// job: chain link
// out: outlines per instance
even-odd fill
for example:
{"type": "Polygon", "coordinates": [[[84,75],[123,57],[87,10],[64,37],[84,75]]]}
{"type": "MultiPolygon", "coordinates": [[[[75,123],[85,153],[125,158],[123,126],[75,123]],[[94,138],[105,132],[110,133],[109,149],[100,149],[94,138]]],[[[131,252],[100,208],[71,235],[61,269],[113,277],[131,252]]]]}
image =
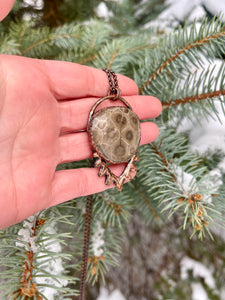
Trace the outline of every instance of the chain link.
{"type": "Polygon", "coordinates": [[[103,69],[102,69],[107,75],[109,83],[110,89],[109,94],[111,95],[115,95],[117,98],[120,97],[121,92],[119,88],[117,76],[116,76],[115,72],[110,69],[105,68],[103,69]]]}

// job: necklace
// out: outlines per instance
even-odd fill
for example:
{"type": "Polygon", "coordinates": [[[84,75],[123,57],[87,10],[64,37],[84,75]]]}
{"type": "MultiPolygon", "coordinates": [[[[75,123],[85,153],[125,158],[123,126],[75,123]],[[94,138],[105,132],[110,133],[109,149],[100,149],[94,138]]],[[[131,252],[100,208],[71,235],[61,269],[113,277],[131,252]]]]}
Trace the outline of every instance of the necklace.
{"type": "Polygon", "coordinates": [[[138,159],[136,155],[140,141],[141,134],[140,133],[140,122],[138,118],[127,101],[121,97],[121,91],[120,91],[116,74],[111,69],[102,69],[107,75],[110,87],[109,94],[96,102],[89,113],[88,125],[87,130],[89,135],[89,139],[93,150],[94,167],[99,167],[99,176],[105,176],[106,178],[105,182],[107,185],[114,183],[119,191],[121,190],[125,181],[131,179],[131,172],[136,171],[136,167],[134,163],[138,159]],[[114,174],[109,167],[110,164],[117,164],[120,163],[128,163],[120,176],[114,174]],[[125,106],[111,106],[100,110],[96,112],[97,107],[104,101],[106,100],[122,102],[125,106]]]}

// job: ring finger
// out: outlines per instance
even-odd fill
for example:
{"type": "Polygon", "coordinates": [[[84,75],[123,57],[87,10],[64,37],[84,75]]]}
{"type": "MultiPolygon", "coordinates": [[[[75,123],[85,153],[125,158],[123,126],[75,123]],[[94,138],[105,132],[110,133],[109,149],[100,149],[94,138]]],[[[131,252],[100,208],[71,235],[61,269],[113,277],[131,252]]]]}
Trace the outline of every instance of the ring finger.
{"type": "MultiPolygon", "coordinates": [[[[60,152],[59,163],[71,162],[72,161],[77,161],[89,158],[92,156],[92,152],[89,141],[87,132],[82,132],[78,133],[66,134],[59,137],[59,146],[60,152]]],[[[141,138],[140,145],[146,144],[151,142],[155,140],[157,138],[158,134],[158,128],[156,124],[151,122],[143,122],[145,123],[141,123],[141,138]]]]}
{"type": "MultiPolygon", "coordinates": [[[[88,117],[88,113],[91,109],[94,104],[98,100],[95,98],[86,98],[82,99],[67,101],[58,101],[60,115],[61,129],[61,134],[70,131],[74,131],[85,130],[87,126],[88,117]]],[[[141,120],[153,118],[157,117],[161,113],[162,107],[161,102],[157,98],[150,96],[143,96],[138,95],[134,96],[126,96],[124,97],[128,102],[131,106],[133,110],[138,116],[141,120]]],[[[103,102],[99,108],[103,108],[105,106],[110,106],[115,105],[115,102],[108,100],[107,105],[103,102]]],[[[116,106],[121,105],[119,101],[116,101],[116,106]]]]}

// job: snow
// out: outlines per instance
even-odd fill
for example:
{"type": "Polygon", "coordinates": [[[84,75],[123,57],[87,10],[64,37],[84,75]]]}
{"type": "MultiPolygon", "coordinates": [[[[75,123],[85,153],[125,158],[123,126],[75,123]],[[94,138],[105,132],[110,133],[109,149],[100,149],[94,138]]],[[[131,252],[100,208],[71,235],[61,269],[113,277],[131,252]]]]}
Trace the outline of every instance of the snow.
{"type": "MultiPolygon", "coordinates": [[[[177,132],[184,133],[188,136],[190,149],[194,152],[197,152],[200,156],[207,157],[220,153],[225,155],[225,118],[224,109],[219,98],[214,98],[213,102],[217,115],[217,117],[213,111],[212,115],[205,117],[201,116],[200,121],[196,119],[195,115],[183,118],[178,123],[178,119],[174,118],[171,121],[171,125],[176,127],[177,132]]],[[[212,202],[212,194],[216,194],[220,185],[223,184],[222,179],[222,175],[225,171],[225,156],[216,168],[203,177],[198,187],[198,188],[202,190],[203,201],[208,202],[212,202]]],[[[200,57],[206,70],[209,69],[215,79],[223,63],[220,59],[216,59],[210,62],[203,56],[200,57]]],[[[189,186],[191,179],[190,174],[187,178],[187,174],[178,169],[177,171],[178,183],[185,191],[189,191],[193,184],[189,186]]],[[[193,65],[191,67],[191,72],[196,75],[196,82],[199,78],[203,72],[193,65]]],[[[222,78],[222,74],[221,77],[218,81],[215,88],[220,90],[220,85],[222,78]]],[[[203,86],[199,86],[199,93],[203,93],[203,86]]],[[[195,84],[195,81],[190,84],[195,84]]]]}
{"type": "MultiPolygon", "coordinates": [[[[15,245],[19,247],[25,248],[26,251],[33,251],[33,253],[37,253],[39,248],[44,246],[48,251],[57,253],[61,253],[62,249],[60,243],[52,239],[50,244],[49,240],[44,241],[41,246],[41,244],[36,244],[36,237],[33,233],[33,227],[36,220],[36,215],[34,215],[23,221],[23,227],[18,232],[18,240],[15,245]]],[[[38,258],[38,257],[46,255],[46,253],[39,252],[37,257],[38,263],[44,262],[46,259],[45,270],[46,272],[56,276],[62,274],[64,270],[63,264],[61,258],[57,258],[49,260],[45,258],[38,258]]],[[[43,275],[40,271],[35,276],[35,283],[39,284],[43,284],[55,286],[59,288],[68,285],[68,280],[64,279],[57,279],[57,281],[49,277],[38,277],[38,275],[43,275]]],[[[40,287],[40,290],[43,294],[49,300],[54,300],[56,295],[58,293],[56,289],[48,287],[40,287]]],[[[50,234],[56,234],[54,221],[51,225],[44,230],[50,234]]]]}
{"type": "Polygon", "coordinates": [[[182,193],[183,195],[188,197],[191,194],[197,193],[197,192],[201,191],[202,199],[205,203],[210,203],[213,201],[212,198],[212,194],[216,194],[218,190],[219,186],[223,184],[222,177],[222,173],[220,169],[216,168],[212,170],[207,174],[197,183],[196,178],[191,174],[184,171],[181,166],[178,166],[174,164],[171,167],[171,171],[172,171],[176,178],[176,183],[179,189],[182,193]]]}
{"type": "Polygon", "coordinates": [[[24,0],[23,5],[26,6],[28,5],[36,8],[37,9],[42,9],[44,5],[44,4],[43,0],[24,0]]]}
{"type": "Polygon", "coordinates": [[[103,253],[103,248],[102,248],[104,244],[104,238],[103,240],[104,231],[105,231],[103,227],[102,226],[100,221],[98,221],[97,223],[96,221],[94,232],[91,238],[92,244],[92,249],[94,253],[94,256],[100,257],[103,253]]]}
{"type": "Polygon", "coordinates": [[[223,287],[220,294],[220,299],[223,300],[225,299],[225,288],[223,287]]]}
{"type": "Polygon", "coordinates": [[[17,247],[25,248],[26,251],[33,251],[33,253],[35,253],[37,252],[37,248],[35,240],[36,240],[36,238],[33,234],[33,226],[36,219],[36,216],[34,215],[32,216],[31,216],[27,219],[23,221],[23,228],[21,228],[18,232],[18,238],[17,238],[19,241],[15,243],[17,247]],[[18,242],[21,241],[25,243],[18,242]]]}
{"type": "Polygon", "coordinates": [[[214,104],[217,111],[218,119],[214,116],[210,116],[206,119],[202,118],[200,122],[194,119],[183,118],[182,122],[177,126],[177,132],[183,133],[187,133],[189,138],[190,148],[191,146],[192,151],[197,152],[199,155],[204,156],[209,154],[211,155],[220,151],[225,154],[225,116],[220,101],[214,99],[214,104]]]}
{"type": "Polygon", "coordinates": [[[97,7],[95,10],[96,15],[100,18],[105,18],[107,20],[111,15],[112,17],[112,12],[108,10],[108,8],[104,2],[101,2],[97,7]]]}
{"type": "Polygon", "coordinates": [[[207,267],[201,263],[189,257],[184,257],[181,261],[180,265],[181,267],[181,279],[186,280],[188,279],[188,271],[192,270],[193,277],[197,280],[191,284],[192,292],[192,299],[190,300],[209,300],[206,290],[205,290],[203,285],[199,282],[198,283],[198,278],[199,278],[203,279],[205,284],[211,289],[215,289],[216,287],[215,281],[212,274],[212,268],[208,267],[207,267]]]}
{"type": "Polygon", "coordinates": [[[218,190],[218,189],[223,183],[222,178],[222,174],[220,170],[221,169],[216,168],[212,170],[207,174],[203,177],[199,185],[199,189],[203,188],[202,189],[204,192],[206,189],[206,193],[203,193],[203,201],[206,202],[210,203],[213,202],[212,197],[211,195],[216,194],[217,194],[218,190]]]}
{"type": "MultiPolygon", "coordinates": [[[[191,270],[192,270],[193,274],[194,279],[195,278],[199,277],[204,279],[205,283],[208,287],[212,289],[216,288],[215,280],[214,279],[212,275],[212,271],[201,263],[188,257],[184,257],[181,261],[181,279],[186,280],[184,279],[188,279],[188,271],[191,270]]],[[[200,297],[198,300],[200,299],[203,300],[200,297]]]]}
{"type": "Polygon", "coordinates": [[[221,171],[221,172],[225,173],[225,156],[220,162],[218,165],[218,167],[221,171]]]}
{"type": "MultiPolygon", "coordinates": [[[[184,257],[181,262],[181,279],[183,280],[187,280],[188,278],[188,271],[192,269],[193,275],[196,279],[197,278],[199,277],[204,279],[205,284],[211,289],[217,288],[216,287],[215,281],[212,275],[212,271],[201,263],[188,257],[184,257]]],[[[112,292],[110,293],[105,287],[101,287],[100,289],[100,293],[97,299],[95,300],[127,300],[118,289],[116,289],[112,292]]],[[[201,283],[196,282],[191,284],[192,292],[192,296],[191,300],[209,300],[206,292],[204,288],[201,283]]],[[[225,295],[225,290],[221,292],[225,295]]]]}
{"type": "Polygon", "coordinates": [[[168,6],[158,17],[157,19],[146,24],[145,24],[144,28],[151,28],[162,31],[169,32],[178,26],[182,22],[187,21],[187,23],[191,23],[194,19],[201,20],[206,14],[206,9],[212,15],[218,15],[222,12],[222,17],[225,22],[225,2],[220,0],[168,0],[164,3],[168,6]]]}
{"type": "Polygon", "coordinates": [[[206,11],[204,9],[201,5],[197,5],[191,12],[189,16],[188,17],[188,24],[192,23],[195,19],[195,21],[199,21],[203,19],[206,15],[206,11]]]}
{"type": "MultiPolygon", "coordinates": [[[[43,274],[37,272],[37,277],[35,277],[35,280],[38,285],[40,285],[40,290],[45,297],[49,300],[56,300],[55,296],[57,296],[58,292],[56,289],[47,286],[45,287],[41,287],[42,283],[43,284],[60,288],[68,285],[68,280],[61,278],[57,277],[57,281],[50,277],[38,277],[38,275],[42,276],[43,274]]],[[[62,259],[58,257],[54,259],[48,260],[47,261],[45,256],[42,258],[37,258],[39,263],[45,261],[46,260],[45,268],[46,272],[56,276],[62,275],[64,270],[62,259]]],[[[51,242],[48,240],[44,242],[43,243],[48,251],[57,253],[61,253],[62,249],[60,243],[57,241],[51,240],[51,242]]],[[[46,228],[46,232],[50,234],[56,234],[55,225],[53,221],[50,226],[46,228]]],[[[45,253],[39,253],[38,257],[39,256],[45,255],[45,253]]]]}
{"type": "Polygon", "coordinates": [[[203,287],[200,283],[193,283],[191,284],[192,292],[192,300],[209,300],[209,299],[206,292],[203,287]]]}
{"type": "Polygon", "coordinates": [[[109,293],[109,292],[106,288],[102,287],[100,289],[100,294],[98,298],[95,300],[126,300],[126,299],[118,289],[115,290],[111,293],[109,293]]]}
{"type": "Polygon", "coordinates": [[[186,172],[179,166],[177,166],[173,164],[172,167],[173,168],[172,171],[177,179],[176,183],[180,191],[181,190],[185,196],[188,196],[189,194],[193,194],[196,192],[197,192],[196,180],[192,174],[186,172]]]}
{"type": "MultiPolygon", "coordinates": [[[[220,0],[202,0],[202,3],[206,8],[212,15],[217,15],[221,12],[223,12],[224,15],[225,13],[225,2],[220,0]]],[[[223,20],[225,20],[225,16],[223,16],[223,20]]]]}
{"type": "MultiPolygon", "coordinates": [[[[202,156],[210,154],[218,153],[220,151],[225,154],[225,118],[224,109],[219,98],[214,98],[213,102],[217,115],[217,117],[213,111],[212,116],[202,117],[200,123],[198,119],[197,121],[195,115],[191,118],[184,117],[177,127],[177,132],[186,133],[188,134],[191,147],[192,150],[198,152],[202,156]]],[[[205,70],[209,70],[209,71],[214,79],[218,75],[219,71],[223,64],[222,60],[216,59],[210,62],[201,54],[201,61],[204,66],[205,70]]],[[[198,80],[202,74],[202,70],[197,68],[196,66],[192,65],[191,68],[191,72],[196,75],[196,81],[190,83],[194,85],[198,80]]],[[[216,84],[215,88],[219,90],[220,88],[220,84],[223,79],[221,74],[221,77],[216,84]]],[[[204,92],[202,84],[199,88],[199,93],[204,92]]]]}
{"type": "Polygon", "coordinates": [[[171,4],[171,5],[159,15],[159,19],[165,19],[169,16],[170,18],[171,16],[175,19],[176,19],[180,21],[183,21],[194,8],[194,7],[200,3],[200,1],[198,0],[191,0],[193,1],[187,0],[176,0],[178,1],[174,1],[171,3],[171,1],[166,1],[166,5],[171,4]]]}
{"type": "Polygon", "coordinates": [[[166,1],[166,5],[168,5],[168,7],[159,15],[157,19],[146,24],[145,24],[144,28],[148,28],[150,27],[154,28],[158,30],[163,30],[167,32],[171,31],[173,27],[174,28],[175,28],[179,25],[180,21],[184,21],[185,19],[188,15],[194,8],[200,2],[197,0],[181,0],[173,1],[169,0],[171,1],[166,1]]]}

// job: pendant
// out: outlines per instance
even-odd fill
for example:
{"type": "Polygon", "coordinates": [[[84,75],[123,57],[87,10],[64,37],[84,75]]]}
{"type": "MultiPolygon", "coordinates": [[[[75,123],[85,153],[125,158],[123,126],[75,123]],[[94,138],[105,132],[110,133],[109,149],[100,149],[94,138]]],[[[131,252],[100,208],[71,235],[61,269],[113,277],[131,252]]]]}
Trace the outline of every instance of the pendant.
{"type": "Polygon", "coordinates": [[[118,94],[111,94],[100,99],[94,104],[89,114],[88,125],[87,129],[91,145],[93,150],[94,166],[99,168],[99,176],[106,176],[106,185],[114,183],[119,191],[121,191],[125,181],[131,179],[131,172],[137,170],[134,162],[138,160],[136,155],[139,145],[141,136],[140,121],[132,109],[128,102],[118,94]],[[126,106],[112,106],[96,111],[97,107],[105,100],[113,100],[111,101],[119,100],[126,106]],[[118,164],[121,163],[128,163],[120,176],[114,174],[109,167],[109,165],[118,164]]]}

